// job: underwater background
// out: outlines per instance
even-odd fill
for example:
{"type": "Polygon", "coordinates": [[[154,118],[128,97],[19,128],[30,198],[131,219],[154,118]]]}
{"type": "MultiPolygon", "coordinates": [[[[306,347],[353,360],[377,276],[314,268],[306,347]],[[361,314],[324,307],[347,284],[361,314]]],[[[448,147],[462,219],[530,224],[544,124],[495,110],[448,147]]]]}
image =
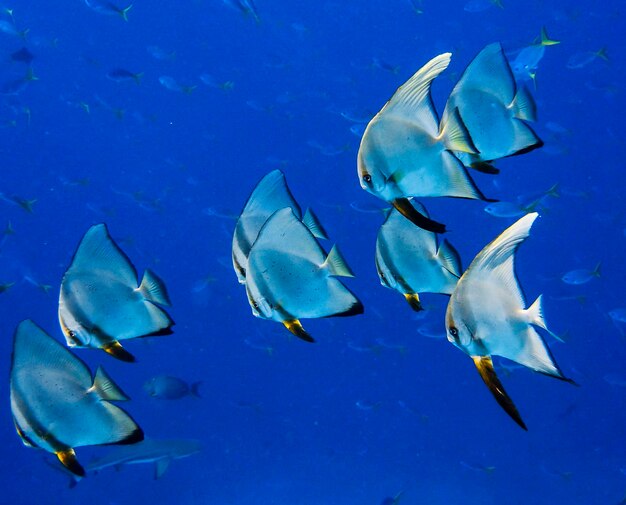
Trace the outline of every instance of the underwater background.
{"type": "MultiPolygon", "coordinates": [[[[135,1],[125,20],[106,2],[16,0],[0,13],[0,227],[7,229],[0,239],[0,312],[5,401],[0,403],[1,503],[186,504],[376,505],[403,492],[398,504],[623,504],[626,491],[626,272],[624,265],[626,214],[623,152],[625,7],[621,1],[488,1],[256,1],[254,5],[236,0],[135,1]],[[547,47],[533,78],[525,80],[537,101],[538,121],[532,126],[546,144],[532,153],[500,161],[500,175],[471,174],[487,197],[513,202],[527,200],[558,183],[558,196],[542,199],[541,216],[517,256],[517,273],[529,303],[543,292],[547,325],[565,341],[547,340],[561,368],[580,388],[499,361],[501,378],[529,427],[520,431],[493,400],[467,356],[445,341],[444,315],[448,297],[424,294],[425,312],[414,314],[399,294],[381,287],[374,264],[374,247],[384,204],[358,187],[356,155],[364,126],[404,81],[434,55],[451,51],[451,66],[432,86],[438,112],[466,64],[487,44],[500,41],[511,61],[538,37],[543,26],[560,44],[547,47]],[[132,399],[123,405],[150,438],[200,439],[203,451],[174,463],[158,481],[151,465],[135,465],[90,475],[72,488],[53,455],[24,447],[14,430],[9,401],[9,374],[13,332],[19,321],[29,317],[62,342],[57,313],[59,283],[86,228],[105,221],[111,234],[139,270],[152,269],[166,282],[173,305],[174,335],[127,342],[139,361],[128,365],[95,350],[74,350],[93,370],[101,364],[132,399]],[[366,306],[363,316],[307,321],[316,344],[301,342],[276,323],[255,318],[231,265],[231,241],[236,218],[259,178],[280,167],[301,207],[313,207],[333,242],[338,244],[357,277],[346,282],[366,306]],[[143,384],[161,373],[200,383],[198,395],[172,400],[149,397],[143,384]],[[600,274],[577,284],[564,282],[563,275],[578,268],[592,271],[601,262],[600,274]],[[117,79],[118,68],[140,76],[117,79]],[[32,58],[11,57],[25,47],[32,58]]],[[[515,220],[487,214],[484,201],[423,199],[431,214],[448,224],[447,239],[459,250],[465,268],[478,251],[515,220]]],[[[107,447],[77,448],[81,462],[107,452],[107,447]]]]}

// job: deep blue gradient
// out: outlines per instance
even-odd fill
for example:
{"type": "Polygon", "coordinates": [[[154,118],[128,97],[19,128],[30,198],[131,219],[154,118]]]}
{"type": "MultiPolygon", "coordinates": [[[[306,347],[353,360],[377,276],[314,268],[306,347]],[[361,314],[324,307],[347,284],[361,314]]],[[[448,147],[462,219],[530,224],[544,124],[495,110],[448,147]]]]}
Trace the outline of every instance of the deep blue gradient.
{"type": "MultiPolygon", "coordinates": [[[[408,0],[364,1],[256,0],[260,22],[219,0],[137,0],[125,20],[92,11],[82,0],[56,2],[17,0],[12,4],[15,26],[29,30],[25,38],[0,32],[0,85],[25,76],[27,67],[9,56],[25,45],[35,56],[32,66],[37,78],[16,94],[0,96],[0,228],[10,221],[16,233],[0,239],[0,283],[16,283],[0,296],[0,349],[6,401],[0,403],[1,503],[63,504],[375,505],[405,489],[400,504],[618,504],[626,491],[626,324],[611,320],[608,312],[626,306],[624,255],[626,239],[625,168],[623,159],[624,81],[623,35],[626,31],[623,2],[509,1],[476,13],[463,10],[467,0],[425,1],[417,15],[408,0]],[[425,315],[414,314],[399,294],[381,287],[374,266],[375,237],[384,214],[358,212],[350,205],[383,206],[359,187],[355,168],[359,139],[341,113],[370,118],[408,77],[433,56],[451,50],[452,66],[434,83],[433,96],[440,114],[454,82],[475,54],[487,44],[499,40],[511,56],[534,41],[543,25],[562,44],[547,47],[536,76],[537,131],[547,144],[537,152],[501,161],[497,177],[472,173],[485,195],[505,201],[540,192],[559,182],[561,197],[549,200],[517,257],[518,274],[529,304],[543,292],[547,325],[567,342],[546,339],[564,373],[579,382],[578,388],[526,370],[499,373],[530,430],[522,432],[495,403],[468,357],[443,339],[446,296],[424,295],[425,315]],[[63,339],[56,315],[60,280],[84,231],[102,221],[140,272],[150,267],[166,281],[173,303],[174,334],[125,343],[139,362],[123,364],[99,351],[76,351],[94,370],[101,363],[133,400],[124,405],[151,438],[200,438],[203,452],[173,464],[163,479],[154,480],[151,466],[104,470],[69,489],[67,476],[45,464],[55,457],[23,446],[12,425],[8,381],[13,331],[20,320],[30,317],[56,338],[63,339]],[[304,322],[317,344],[296,340],[279,324],[254,318],[230,264],[230,248],[235,219],[258,180],[273,168],[281,168],[302,208],[312,205],[331,237],[327,250],[337,241],[357,277],[346,282],[365,304],[364,316],[304,322]],[[157,374],[171,374],[190,382],[203,381],[200,399],[161,400],[148,397],[141,385],[157,374]],[[601,261],[601,277],[579,286],[564,284],[560,277],[569,270],[593,267],[601,261]],[[605,47],[611,60],[594,59],[582,68],[568,69],[570,57],[605,47]],[[143,73],[140,84],[109,80],[106,73],[118,68],[143,73]],[[197,86],[190,94],[168,90],[158,82],[168,75],[184,86],[197,86]],[[13,195],[36,200],[31,214],[9,201],[13,195]],[[200,75],[235,83],[231,90],[205,85],[200,75]],[[173,57],[160,60],[149,54],[148,46],[157,46],[173,57]],[[417,332],[420,326],[442,335],[431,339],[417,332]],[[51,285],[48,293],[33,283],[51,285]]],[[[482,247],[514,221],[486,214],[483,202],[425,198],[431,216],[448,224],[447,239],[459,250],[465,267],[482,247]]],[[[78,448],[78,458],[85,463],[108,448],[78,448]]]]}

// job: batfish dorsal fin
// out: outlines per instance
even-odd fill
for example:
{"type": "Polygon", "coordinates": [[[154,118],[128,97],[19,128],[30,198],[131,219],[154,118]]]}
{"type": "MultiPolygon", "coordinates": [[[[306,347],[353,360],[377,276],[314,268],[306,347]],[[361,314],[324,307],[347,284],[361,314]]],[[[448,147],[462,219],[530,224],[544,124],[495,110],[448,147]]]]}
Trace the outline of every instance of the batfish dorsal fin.
{"type": "Polygon", "coordinates": [[[123,283],[134,288],[137,284],[137,275],[134,267],[126,255],[115,243],[109,235],[106,225],[102,223],[93,226],[86,232],[77,249],[71,265],[66,274],[67,275],[81,272],[104,271],[117,278],[123,283]]]}
{"type": "Polygon", "coordinates": [[[508,106],[512,102],[516,92],[516,87],[513,74],[500,43],[492,43],[483,48],[467,67],[454,89],[452,93],[462,92],[461,88],[481,90],[496,97],[503,106],[508,106]]]}
{"type": "Polygon", "coordinates": [[[300,218],[301,212],[300,208],[287,185],[284,174],[277,169],[270,172],[261,179],[251,194],[243,210],[242,215],[251,214],[263,214],[269,216],[274,212],[279,209],[287,207],[291,207],[298,218],[300,218]]]}
{"type": "Polygon", "coordinates": [[[421,68],[408,80],[401,86],[397,90],[383,109],[380,114],[388,112],[407,119],[424,127],[433,137],[437,136],[439,127],[439,119],[432,100],[430,91],[432,82],[436,77],[448,67],[451,59],[451,53],[444,53],[432,59],[421,68]]]}
{"type": "Polygon", "coordinates": [[[525,215],[503,232],[480,252],[472,262],[468,268],[466,275],[471,276],[481,276],[487,279],[491,277],[505,285],[516,296],[520,309],[524,308],[525,302],[514,271],[514,255],[518,247],[529,235],[530,229],[538,216],[536,212],[525,215]]]}
{"type": "Polygon", "coordinates": [[[511,398],[507,394],[494,369],[491,357],[487,356],[471,356],[481,377],[498,403],[517,424],[523,429],[527,431],[527,428],[511,398]]]}

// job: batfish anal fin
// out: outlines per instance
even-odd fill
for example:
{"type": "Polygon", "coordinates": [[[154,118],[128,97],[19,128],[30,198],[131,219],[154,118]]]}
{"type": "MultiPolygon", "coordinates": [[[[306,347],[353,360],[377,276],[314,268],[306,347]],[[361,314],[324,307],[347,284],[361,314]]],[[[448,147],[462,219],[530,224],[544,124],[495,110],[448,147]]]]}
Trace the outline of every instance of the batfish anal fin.
{"type": "Polygon", "coordinates": [[[527,432],[527,428],[511,398],[509,397],[495,372],[492,360],[490,356],[472,356],[475,365],[481,377],[498,403],[517,424],[527,432]]]}
{"type": "Polygon", "coordinates": [[[75,451],[71,448],[59,451],[55,453],[60,462],[70,471],[75,475],[82,477],[86,476],[85,475],[85,471],[78,461],[76,457],[75,451]]]}
{"type": "Polygon", "coordinates": [[[308,332],[304,329],[302,325],[298,319],[294,319],[292,320],[287,320],[283,321],[284,326],[293,334],[303,340],[307,342],[313,343],[315,341],[308,332]]]}
{"type": "Polygon", "coordinates": [[[404,296],[406,300],[412,309],[417,312],[424,310],[422,305],[418,294],[416,293],[404,293],[404,296]]]}
{"type": "Polygon", "coordinates": [[[102,350],[103,350],[108,354],[122,361],[127,362],[135,362],[136,360],[134,356],[125,349],[122,346],[118,341],[113,341],[102,346],[102,350]]]}
{"type": "Polygon", "coordinates": [[[415,209],[407,198],[396,198],[391,202],[395,209],[417,226],[428,231],[436,233],[445,233],[446,229],[445,225],[435,221],[423,215],[415,209]]]}

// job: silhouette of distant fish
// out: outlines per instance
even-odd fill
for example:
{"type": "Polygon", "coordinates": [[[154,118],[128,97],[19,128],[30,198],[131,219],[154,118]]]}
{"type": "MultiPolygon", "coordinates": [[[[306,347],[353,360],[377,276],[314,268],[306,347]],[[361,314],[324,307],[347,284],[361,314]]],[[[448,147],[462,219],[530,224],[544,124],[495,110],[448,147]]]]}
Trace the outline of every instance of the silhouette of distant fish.
{"type": "Polygon", "coordinates": [[[128,414],[109,402],[129,399],[100,367],[93,380],[90,371],[84,363],[30,320],[19,323],[15,333],[10,380],[12,413],[17,431],[25,445],[39,448],[55,454],[64,466],[76,475],[82,476],[86,473],[76,458],[74,448],[82,446],[117,443],[134,443],[143,439],[143,432],[128,414]]]}
{"type": "Polygon", "coordinates": [[[183,380],[177,377],[165,375],[157,375],[144,383],[144,389],[149,396],[156,398],[172,400],[182,398],[186,396],[200,397],[199,390],[201,382],[196,382],[189,384],[183,380]]]}
{"type": "Polygon", "coordinates": [[[11,59],[16,62],[24,63],[28,65],[34,60],[35,56],[25,47],[24,47],[16,51],[11,54],[11,59]]]}
{"type": "Polygon", "coordinates": [[[155,464],[154,478],[158,479],[162,477],[173,460],[185,458],[201,451],[201,445],[199,441],[194,439],[146,439],[133,445],[112,447],[104,456],[94,459],[85,466],[86,473],[94,473],[109,467],[119,468],[124,465],[137,464],[155,464]]]}

